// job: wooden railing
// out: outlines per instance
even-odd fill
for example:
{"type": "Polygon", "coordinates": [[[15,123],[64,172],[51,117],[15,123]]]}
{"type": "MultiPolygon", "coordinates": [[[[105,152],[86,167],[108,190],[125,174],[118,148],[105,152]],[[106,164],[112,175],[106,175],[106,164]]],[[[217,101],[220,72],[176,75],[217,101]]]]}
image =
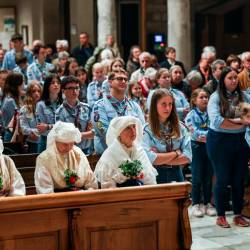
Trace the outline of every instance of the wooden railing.
{"type": "Polygon", "coordinates": [[[95,250],[99,249],[106,250],[128,250],[132,249],[141,250],[165,250],[190,249],[192,240],[187,208],[190,203],[189,198],[189,194],[191,187],[191,183],[183,182],[185,183],[165,184],[152,186],[134,187],[78,192],[71,192],[41,195],[32,195],[24,197],[10,197],[0,198],[0,249],[15,250],[13,249],[25,250],[29,249],[50,250],[60,249],[61,250],[95,250]]]}

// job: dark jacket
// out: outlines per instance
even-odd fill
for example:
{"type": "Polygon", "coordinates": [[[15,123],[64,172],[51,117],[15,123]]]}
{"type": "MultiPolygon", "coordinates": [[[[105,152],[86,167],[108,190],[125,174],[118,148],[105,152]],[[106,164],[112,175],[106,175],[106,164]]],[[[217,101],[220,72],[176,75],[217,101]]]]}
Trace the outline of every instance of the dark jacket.
{"type": "Polygon", "coordinates": [[[80,46],[80,45],[74,48],[73,49],[71,53],[72,54],[72,58],[73,56],[77,61],[79,65],[79,66],[83,66],[84,67],[88,58],[92,56],[94,49],[92,45],[90,43],[89,47],[84,47],[80,46]]]}
{"type": "MultiPolygon", "coordinates": [[[[160,63],[160,67],[163,68],[165,68],[170,69],[172,65],[169,63],[167,59],[166,60],[160,63]]],[[[181,61],[175,61],[175,64],[173,65],[177,65],[181,67],[183,71],[184,76],[186,76],[186,73],[184,65],[181,61]]]]}

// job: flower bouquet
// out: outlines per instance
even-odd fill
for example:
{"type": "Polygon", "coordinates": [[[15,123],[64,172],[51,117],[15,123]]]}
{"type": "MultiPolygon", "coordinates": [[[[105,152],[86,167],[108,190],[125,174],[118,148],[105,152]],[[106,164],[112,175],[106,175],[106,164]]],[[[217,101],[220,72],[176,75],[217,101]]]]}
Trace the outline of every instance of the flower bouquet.
{"type": "Polygon", "coordinates": [[[64,172],[64,177],[65,175],[64,179],[66,183],[68,189],[72,190],[73,191],[79,190],[78,189],[75,185],[76,182],[79,178],[76,172],[73,171],[69,169],[66,169],[64,172]]]}
{"type": "Polygon", "coordinates": [[[123,175],[129,178],[128,179],[126,182],[119,184],[116,185],[120,187],[129,186],[139,186],[143,185],[143,182],[141,181],[144,177],[144,175],[142,171],[143,170],[142,163],[138,160],[130,161],[126,160],[126,161],[122,163],[119,167],[121,170],[123,175]]]}
{"type": "Polygon", "coordinates": [[[3,181],[1,175],[0,178],[0,196],[6,196],[9,194],[6,192],[7,191],[3,189],[3,181]]]}

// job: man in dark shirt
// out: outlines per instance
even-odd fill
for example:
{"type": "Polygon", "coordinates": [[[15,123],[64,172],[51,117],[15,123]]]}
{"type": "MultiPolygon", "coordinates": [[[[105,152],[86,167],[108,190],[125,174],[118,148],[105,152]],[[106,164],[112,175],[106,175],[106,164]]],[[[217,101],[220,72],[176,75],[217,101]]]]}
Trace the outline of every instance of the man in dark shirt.
{"type": "Polygon", "coordinates": [[[71,54],[77,61],[79,65],[84,67],[88,58],[92,56],[94,49],[92,45],[90,44],[89,40],[89,36],[87,32],[81,32],[79,36],[80,45],[74,48],[73,49],[71,54]]]}
{"type": "Polygon", "coordinates": [[[184,64],[182,62],[178,61],[176,61],[176,52],[175,48],[171,47],[167,47],[165,50],[165,52],[166,60],[161,63],[160,66],[161,68],[165,68],[170,69],[173,65],[177,65],[180,66],[183,72],[184,76],[186,76],[186,72],[184,66],[184,64]]]}

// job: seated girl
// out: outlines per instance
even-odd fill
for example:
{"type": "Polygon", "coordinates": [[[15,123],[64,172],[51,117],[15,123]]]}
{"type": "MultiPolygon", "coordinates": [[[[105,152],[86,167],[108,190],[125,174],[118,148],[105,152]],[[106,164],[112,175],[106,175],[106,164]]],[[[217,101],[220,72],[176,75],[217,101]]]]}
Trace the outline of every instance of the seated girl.
{"type": "Polygon", "coordinates": [[[9,156],[5,155],[2,154],[3,150],[4,149],[2,140],[0,138],[0,197],[5,196],[22,196],[26,194],[25,185],[22,177],[18,171],[17,170],[13,161],[9,156]]]}
{"type": "Polygon", "coordinates": [[[122,117],[117,117],[112,120],[107,131],[106,138],[106,142],[109,147],[105,150],[97,164],[95,170],[95,174],[102,188],[108,188],[145,185],[156,184],[156,179],[157,171],[152,166],[144,150],[140,144],[142,137],[142,124],[137,118],[130,116],[126,116],[122,117]]]}
{"type": "Polygon", "coordinates": [[[47,139],[47,145],[46,150],[37,157],[35,173],[35,180],[36,190],[38,194],[45,193],[49,193],[67,191],[73,191],[87,189],[97,188],[97,181],[91,169],[88,161],[85,155],[74,143],[79,143],[81,140],[81,134],[79,130],[73,125],[75,124],[58,121],[49,133],[47,139]]]}

